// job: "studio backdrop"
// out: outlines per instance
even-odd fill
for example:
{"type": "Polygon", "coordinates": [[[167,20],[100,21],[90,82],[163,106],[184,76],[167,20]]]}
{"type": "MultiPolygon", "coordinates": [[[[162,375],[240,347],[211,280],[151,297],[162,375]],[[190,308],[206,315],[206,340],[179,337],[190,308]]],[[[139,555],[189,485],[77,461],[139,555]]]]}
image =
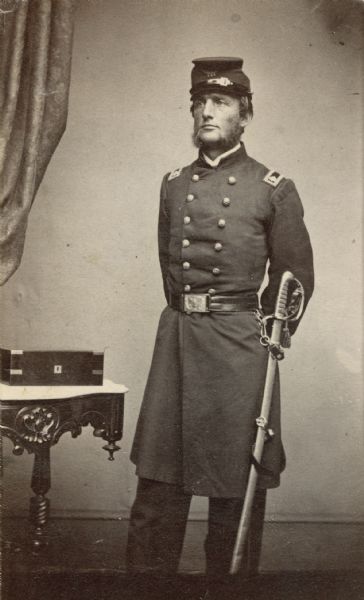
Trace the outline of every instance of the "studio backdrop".
{"type": "MultiPolygon", "coordinates": [[[[199,56],[241,56],[252,83],[255,116],[243,135],[248,154],[295,181],[305,208],[305,217],[315,253],[316,291],[282,367],[283,433],[288,463],[279,489],[270,492],[267,518],[283,520],[362,520],[364,487],[362,445],[363,431],[360,366],[362,274],[361,256],[362,130],[361,64],[362,48],[357,2],[335,3],[337,11],[329,11],[330,2],[274,0],[171,0],[79,0],[76,10],[67,129],[49,164],[29,215],[22,263],[0,291],[1,323],[0,346],[10,348],[105,350],[106,377],[127,386],[124,439],[114,463],[109,463],[90,430],[75,441],[67,434],[52,451],[52,500],[53,515],[127,517],[134,494],[136,480],[129,452],[153,350],[155,331],[164,300],[157,256],[156,230],[160,184],[163,174],[191,162],[196,154],[191,142],[192,123],[188,95],[191,60],[199,56]]],[[[26,514],[32,456],[13,457],[9,440],[4,440],[6,514],[26,514]]],[[[192,518],[205,515],[205,499],[194,499],[192,518]]]]}

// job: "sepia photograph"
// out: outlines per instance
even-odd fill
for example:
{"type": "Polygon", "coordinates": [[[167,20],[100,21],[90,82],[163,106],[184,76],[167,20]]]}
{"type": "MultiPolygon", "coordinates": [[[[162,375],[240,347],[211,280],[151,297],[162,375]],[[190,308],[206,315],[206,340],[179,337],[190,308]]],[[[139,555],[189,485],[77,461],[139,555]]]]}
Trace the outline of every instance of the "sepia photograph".
{"type": "Polygon", "coordinates": [[[6,600],[364,600],[363,245],[363,82],[364,0],[0,0],[0,405],[1,409],[0,594],[6,600]]]}

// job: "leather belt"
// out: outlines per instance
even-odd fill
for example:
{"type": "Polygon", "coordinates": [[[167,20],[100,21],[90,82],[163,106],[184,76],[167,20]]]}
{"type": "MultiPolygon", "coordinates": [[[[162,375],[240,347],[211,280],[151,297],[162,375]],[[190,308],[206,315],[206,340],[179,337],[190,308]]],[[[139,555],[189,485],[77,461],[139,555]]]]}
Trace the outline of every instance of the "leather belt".
{"type": "Polygon", "coordinates": [[[169,306],[174,309],[188,314],[198,312],[198,313],[219,312],[241,312],[253,310],[258,308],[258,300],[256,294],[224,295],[196,294],[189,293],[188,294],[174,295],[170,294],[169,301],[169,306]]]}

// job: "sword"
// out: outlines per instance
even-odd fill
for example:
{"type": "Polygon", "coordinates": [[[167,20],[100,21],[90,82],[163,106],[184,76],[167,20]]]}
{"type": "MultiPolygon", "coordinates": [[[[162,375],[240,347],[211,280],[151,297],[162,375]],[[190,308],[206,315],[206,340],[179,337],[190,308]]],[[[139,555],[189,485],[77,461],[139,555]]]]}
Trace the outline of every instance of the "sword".
{"type": "Polygon", "coordinates": [[[265,317],[261,318],[262,335],[260,340],[263,346],[267,347],[269,353],[265,384],[260,416],[256,419],[257,433],[254,447],[252,464],[250,469],[247,487],[230,567],[230,574],[236,574],[239,570],[243,557],[245,545],[248,536],[251,514],[258,476],[258,471],[263,453],[265,441],[274,434],[272,430],[268,429],[268,423],[277,363],[284,358],[284,352],[282,348],[290,346],[288,323],[299,319],[302,314],[304,305],[304,292],[302,284],[294,276],[291,272],[285,271],[282,276],[278,292],[274,313],[265,317]],[[267,336],[267,325],[268,321],[273,321],[271,336],[267,336]],[[291,286],[295,286],[289,301],[287,300],[291,286]],[[281,337],[285,338],[284,342],[281,337]]]}

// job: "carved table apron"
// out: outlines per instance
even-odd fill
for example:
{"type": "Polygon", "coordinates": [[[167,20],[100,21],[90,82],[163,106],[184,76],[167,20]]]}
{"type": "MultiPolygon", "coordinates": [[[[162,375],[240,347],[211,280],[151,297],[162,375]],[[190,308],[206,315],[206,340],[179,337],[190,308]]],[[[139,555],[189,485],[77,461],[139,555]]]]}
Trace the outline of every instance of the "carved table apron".
{"type": "Polygon", "coordinates": [[[45,529],[50,513],[50,502],[46,495],[51,486],[50,465],[50,448],[57,443],[63,433],[68,432],[75,438],[81,434],[83,426],[92,425],[95,436],[101,438],[108,443],[102,447],[109,453],[109,460],[114,460],[113,453],[121,448],[115,443],[122,438],[123,428],[124,398],[127,388],[120,384],[105,380],[103,386],[11,386],[0,384],[1,426],[1,435],[8,437],[13,443],[13,453],[20,456],[26,449],[28,453],[34,453],[34,463],[31,483],[31,487],[35,495],[30,498],[30,519],[34,526],[33,547],[38,550],[45,542],[45,529]]]}

